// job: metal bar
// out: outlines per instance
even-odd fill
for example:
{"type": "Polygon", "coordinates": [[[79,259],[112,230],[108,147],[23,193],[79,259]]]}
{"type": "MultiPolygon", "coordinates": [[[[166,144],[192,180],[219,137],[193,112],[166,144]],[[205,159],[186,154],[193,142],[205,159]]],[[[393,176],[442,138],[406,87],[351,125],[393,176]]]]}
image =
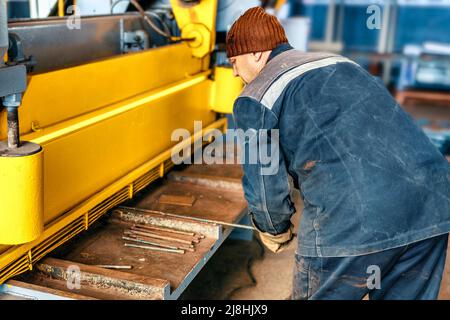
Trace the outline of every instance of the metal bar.
{"type": "Polygon", "coordinates": [[[152,250],[157,251],[174,253],[183,254],[185,253],[184,250],[167,249],[158,247],[146,246],[137,245],[125,243],[124,246],[127,247],[139,248],[148,250],[152,250]]]}
{"type": "Polygon", "coordinates": [[[139,243],[151,245],[169,249],[177,249],[186,250],[191,252],[195,252],[195,249],[191,248],[176,246],[172,246],[166,245],[159,243],[143,240],[143,239],[138,237],[134,238],[126,237],[122,237],[123,240],[132,241],[139,243]]]}
{"type": "Polygon", "coordinates": [[[171,233],[190,236],[195,236],[195,233],[193,232],[187,232],[174,229],[172,229],[160,227],[151,226],[149,225],[135,224],[134,226],[138,228],[153,230],[157,230],[171,233]]]}
{"type": "Polygon", "coordinates": [[[382,24],[381,29],[379,34],[378,45],[378,53],[387,53],[388,31],[389,33],[390,24],[391,0],[386,0],[385,3],[383,10],[382,24]]]}
{"type": "MultiPolygon", "coordinates": [[[[167,240],[163,240],[161,241],[166,242],[169,244],[159,243],[154,244],[157,246],[169,247],[173,247],[176,249],[187,250],[185,251],[195,252],[194,245],[184,245],[180,243],[172,243],[171,241],[167,240]]],[[[135,239],[148,242],[154,242],[154,240],[156,239],[145,236],[140,236],[131,233],[127,235],[132,238],[130,239],[135,239]]]]}
{"type": "Polygon", "coordinates": [[[139,237],[134,238],[123,236],[122,239],[128,241],[132,241],[145,244],[161,247],[168,249],[179,249],[178,247],[174,246],[164,245],[159,243],[143,240],[141,238],[137,238],[139,237]]]}
{"type": "Polygon", "coordinates": [[[20,145],[19,125],[18,114],[18,108],[14,107],[12,108],[7,108],[7,115],[8,137],[8,148],[11,149],[15,149],[19,147],[20,145]]]}
{"type": "Polygon", "coordinates": [[[136,234],[146,236],[157,239],[183,243],[186,244],[192,245],[193,243],[192,241],[181,239],[170,237],[160,235],[148,232],[145,232],[141,230],[138,230],[131,228],[131,232],[136,234]]]}
{"type": "Polygon", "coordinates": [[[328,5],[327,16],[326,24],[325,41],[327,43],[331,43],[333,42],[334,34],[335,16],[336,6],[336,1],[334,0],[330,0],[328,5]]]}
{"type": "Polygon", "coordinates": [[[187,216],[180,215],[158,211],[145,209],[127,207],[125,206],[118,206],[117,208],[124,210],[141,212],[146,213],[152,213],[161,215],[171,217],[190,220],[197,221],[205,223],[222,225],[227,226],[245,229],[257,231],[254,227],[250,226],[231,223],[224,222],[220,221],[206,219],[187,216]]]}
{"type": "Polygon", "coordinates": [[[120,270],[125,269],[132,269],[132,266],[126,265],[127,266],[113,265],[95,265],[95,267],[97,267],[109,269],[116,269],[120,270]]]}
{"type": "MultiPolygon", "coordinates": [[[[392,0],[389,19],[389,26],[386,43],[386,53],[392,53],[394,49],[395,42],[395,38],[397,19],[397,10],[398,5],[396,0],[392,0]]],[[[392,62],[390,61],[386,61],[383,65],[383,80],[386,85],[390,85],[389,84],[391,80],[392,62]]]]}
{"type": "Polygon", "coordinates": [[[337,22],[336,41],[342,42],[343,40],[343,27],[345,16],[345,4],[343,0],[339,1],[337,22]]]}
{"type": "MultiPolygon", "coordinates": [[[[144,236],[133,233],[132,233],[131,229],[130,231],[126,231],[125,229],[124,233],[126,236],[141,240],[150,241],[154,242],[155,238],[150,237],[148,236],[144,236]]],[[[187,250],[187,248],[185,247],[180,247],[181,243],[178,242],[174,243],[174,241],[159,239],[158,240],[169,243],[168,246],[175,246],[179,248],[180,249],[187,250]]],[[[192,249],[194,248],[194,244],[192,244],[186,245],[190,248],[188,249],[192,249]]],[[[163,246],[166,246],[166,244],[162,243],[163,246]]]]}
{"type": "Polygon", "coordinates": [[[58,0],[58,16],[60,17],[64,17],[65,13],[64,7],[65,5],[64,0],[58,0]]]}
{"type": "MultiPolygon", "coordinates": [[[[133,230],[145,232],[149,232],[149,233],[153,234],[164,235],[165,230],[155,229],[142,228],[141,226],[137,225],[133,225],[131,229],[133,230]],[[161,233],[162,231],[162,234],[161,233]]],[[[196,244],[197,244],[200,242],[199,238],[193,238],[189,239],[185,239],[185,240],[190,241],[196,244]]],[[[184,233],[183,236],[185,236],[184,233]]]]}

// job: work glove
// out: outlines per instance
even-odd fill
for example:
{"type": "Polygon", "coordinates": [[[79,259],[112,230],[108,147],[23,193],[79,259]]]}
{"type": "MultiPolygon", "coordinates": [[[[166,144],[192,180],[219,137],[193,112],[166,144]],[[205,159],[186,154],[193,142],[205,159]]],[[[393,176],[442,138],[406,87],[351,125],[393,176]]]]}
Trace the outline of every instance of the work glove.
{"type": "Polygon", "coordinates": [[[264,245],[271,251],[275,253],[279,253],[286,249],[294,237],[293,231],[293,227],[292,222],[288,229],[283,233],[275,235],[262,231],[257,227],[252,218],[252,223],[254,227],[258,232],[261,240],[264,245]]]}

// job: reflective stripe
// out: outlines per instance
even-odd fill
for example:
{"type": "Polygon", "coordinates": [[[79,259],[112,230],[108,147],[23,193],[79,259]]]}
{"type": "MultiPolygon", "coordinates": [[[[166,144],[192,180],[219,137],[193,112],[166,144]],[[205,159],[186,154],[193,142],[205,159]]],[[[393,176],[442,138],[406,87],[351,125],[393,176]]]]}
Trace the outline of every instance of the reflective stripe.
{"type": "Polygon", "coordinates": [[[344,57],[332,57],[319,60],[301,65],[292,69],[288,71],[282,75],[274,82],[271,85],[265,93],[261,100],[261,104],[271,110],[273,106],[282,93],[284,89],[292,80],[305,73],[311,70],[317,69],[342,62],[356,63],[344,57]]]}
{"type": "Polygon", "coordinates": [[[285,73],[301,65],[331,57],[342,57],[338,55],[324,52],[313,52],[306,53],[291,49],[277,55],[266,64],[259,75],[250,83],[246,85],[240,96],[241,97],[249,97],[259,102],[273,82],[285,73]]]}

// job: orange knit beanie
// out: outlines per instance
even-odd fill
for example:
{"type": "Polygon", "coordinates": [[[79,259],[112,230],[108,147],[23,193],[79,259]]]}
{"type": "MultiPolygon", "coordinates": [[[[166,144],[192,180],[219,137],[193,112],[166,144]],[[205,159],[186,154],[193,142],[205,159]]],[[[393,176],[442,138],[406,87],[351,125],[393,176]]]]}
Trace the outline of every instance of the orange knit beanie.
{"type": "Polygon", "coordinates": [[[275,16],[266,13],[264,9],[260,7],[255,7],[247,10],[232,26],[227,35],[226,42],[226,49],[228,58],[248,53],[258,52],[271,50],[277,47],[279,44],[288,43],[288,41],[283,28],[275,16]]]}

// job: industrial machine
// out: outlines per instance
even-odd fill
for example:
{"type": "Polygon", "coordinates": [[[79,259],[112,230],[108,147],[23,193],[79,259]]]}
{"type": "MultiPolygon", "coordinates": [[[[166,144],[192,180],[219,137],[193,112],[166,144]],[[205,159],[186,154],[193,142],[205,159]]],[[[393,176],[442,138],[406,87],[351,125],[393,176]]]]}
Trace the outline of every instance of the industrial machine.
{"type": "MultiPolygon", "coordinates": [[[[217,213],[222,211],[228,214],[230,223],[238,221],[245,209],[239,182],[239,173],[223,173],[220,178],[190,169],[174,174],[169,182],[161,179],[172,169],[171,150],[175,145],[181,149],[188,144],[201,147],[212,140],[203,138],[213,129],[225,130],[227,123],[224,114],[231,112],[232,104],[242,87],[240,80],[233,77],[231,68],[214,65],[216,42],[215,28],[217,7],[217,0],[171,0],[171,8],[140,12],[87,17],[74,16],[34,20],[22,20],[7,24],[6,1],[0,0],[0,58],[0,93],[3,105],[0,122],[0,276],[1,292],[45,292],[48,297],[82,298],[91,297],[133,297],[165,299],[178,297],[192,278],[230,232],[219,225],[163,216],[158,218],[145,211],[148,207],[136,205],[134,210],[113,214],[110,225],[98,231],[95,222],[120,203],[132,199],[150,184],[158,180],[159,185],[142,198],[152,198],[159,215],[164,208],[193,217],[198,205],[217,213]],[[144,261],[139,250],[132,254],[140,266],[127,273],[107,270],[91,265],[82,258],[93,254],[86,247],[61,250],[62,245],[83,233],[88,237],[73,242],[102,244],[120,225],[131,223],[178,225],[180,230],[201,230],[207,241],[194,255],[185,258],[161,257],[144,261]],[[190,206],[164,205],[159,196],[170,194],[174,190],[184,190],[198,199],[190,206]],[[81,281],[88,289],[82,293],[68,290],[64,283],[71,277],[68,268],[76,262],[81,281]],[[191,139],[180,142],[171,140],[172,131],[183,127],[191,133],[191,139]],[[219,204],[228,199],[227,206],[216,208],[204,204],[203,194],[209,194],[219,204]],[[64,261],[54,258],[41,260],[56,249],[64,251],[64,261]],[[194,121],[202,121],[203,131],[194,131],[194,121]],[[25,273],[24,278],[9,280],[25,273]],[[105,293],[105,288],[110,288],[114,293],[105,293]],[[32,275],[37,268],[39,275],[32,275]]],[[[107,263],[117,265],[125,254],[112,257],[123,244],[119,242],[117,247],[105,245],[103,250],[110,252],[107,263]]]]}

